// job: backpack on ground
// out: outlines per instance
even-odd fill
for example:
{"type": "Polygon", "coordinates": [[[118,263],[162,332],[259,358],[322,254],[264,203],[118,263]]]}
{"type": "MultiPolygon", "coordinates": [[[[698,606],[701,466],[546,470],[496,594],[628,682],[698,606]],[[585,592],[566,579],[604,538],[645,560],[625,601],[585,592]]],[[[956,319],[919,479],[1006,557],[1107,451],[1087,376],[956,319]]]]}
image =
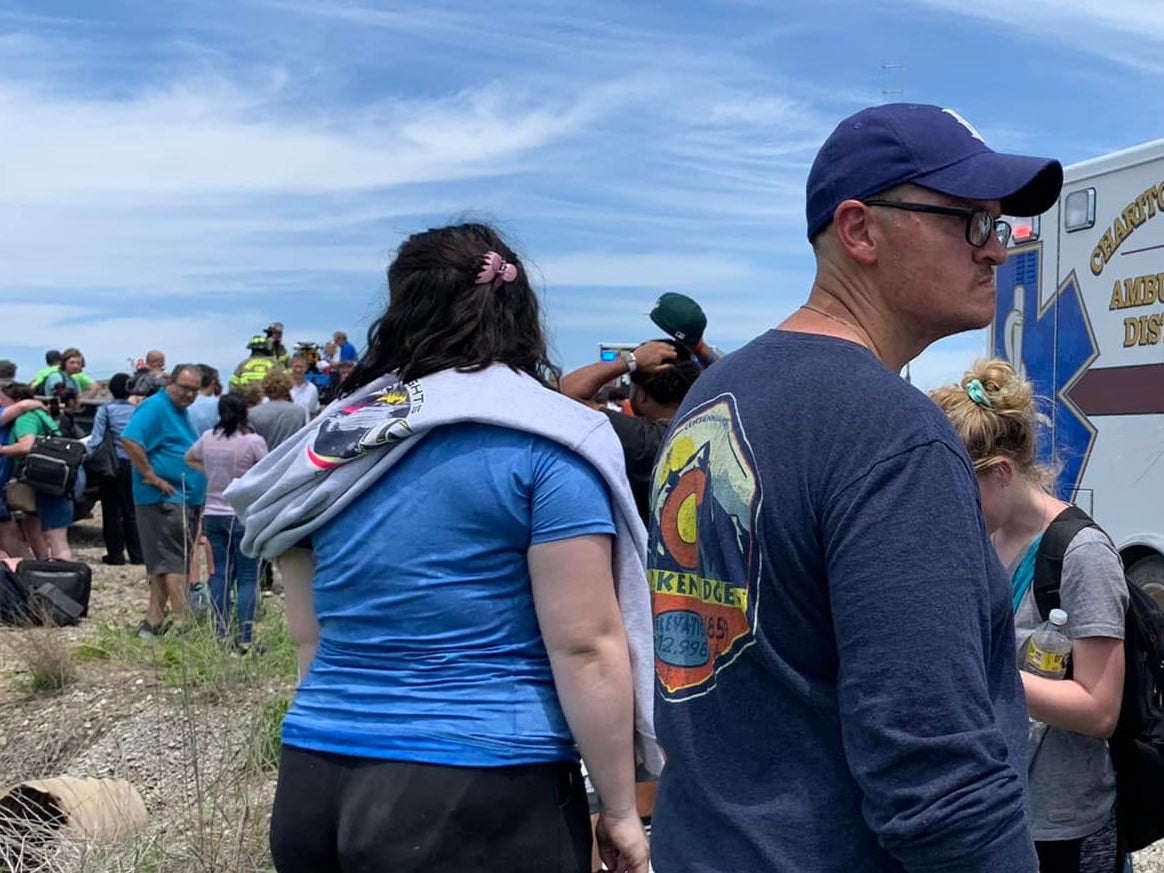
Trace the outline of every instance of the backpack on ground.
{"type": "Polygon", "coordinates": [[[11,625],[25,625],[33,623],[28,611],[28,600],[21,582],[5,563],[0,562],[0,624],[11,625]]]}
{"type": "MultiPolygon", "coordinates": [[[[1116,775],[1118,829],[1128,849],[1135,852],[1164,837],[1164,615],[1153,599],[1126,576],[1129,604],[1125,619],[1125,676],[1119,720],[1108,745],[1116,775]]],[[[1059,607],[1063,557],[1070,542],[1083,527],[1100,527],[1078,507],[1070,506],[1054,519],[1044,534],[1037,553],[1033,584],[1033,593],[1041,617],[1046,620],[1051,609],[1059,607]]]]}
{"type": "Polygon", "coordinates": [[[90,567],[85,563],[60,560],[26,560],[20,562],[14,572],[2,565],[3,571],[0,575],[0,622],[9,624],[62,626],[75,625],[88,615],[92,579],[90,567]]]}

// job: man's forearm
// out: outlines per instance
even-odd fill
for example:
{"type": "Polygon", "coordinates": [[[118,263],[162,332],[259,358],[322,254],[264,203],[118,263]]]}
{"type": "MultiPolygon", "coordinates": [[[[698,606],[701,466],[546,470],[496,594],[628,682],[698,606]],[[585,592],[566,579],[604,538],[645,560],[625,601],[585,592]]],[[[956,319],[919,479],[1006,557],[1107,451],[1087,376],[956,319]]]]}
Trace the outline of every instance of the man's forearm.
{"type": "Polygon", "coordinates": [[[157,477],[149,461],[146,450],[139,444],[123,436],[121,441],[122,447],[133,466],[141,476],[143,480],[150,481],[157,477]]]}
{"type": "Polygon", "coordinates": [[[720,360],[722,356],[718,350],[701,339],[700,343],[692,350],[695,355],[703,366],[708,366],[720,360]]]}
{"type": "Polygon", "coordinates": [[[628,364],[621,359],[613,361],[599,361],[581,368],[563,376],[560,383],[560,390],[563,395],[582,402],[589,402],[605,384],[628,372],[628,364]]]}

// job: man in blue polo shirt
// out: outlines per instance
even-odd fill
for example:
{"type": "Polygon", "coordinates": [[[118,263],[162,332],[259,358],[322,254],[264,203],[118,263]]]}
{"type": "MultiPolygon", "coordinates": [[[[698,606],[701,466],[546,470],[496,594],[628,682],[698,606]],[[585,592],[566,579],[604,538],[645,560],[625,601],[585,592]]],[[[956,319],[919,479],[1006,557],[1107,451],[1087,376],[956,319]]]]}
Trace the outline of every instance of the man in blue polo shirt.
{"type": "Polygon", "coordinates": [[[186,412],[201,388],[202,374],[197,364],[182,364],[174,368],[167,386],[143,402],[123,430],[121,437],[122,447],[133,465],[133,495],[142,551],[150,581],[150,597],[146,617],[139,629],[139,637],[152,638],[163,632],[164,608],[168,598],[175,618],[184,618],[186,611],[189,566],[206,488],[206,476],[186,465],[185,454],[198,438],[186,412]]]}
{"type": "Polygon", "coordinates": [[[1004,215],[1037,215],[1056,202],[1063,172],[1057,161],[994,153],[960,115],[934,106],[896,104],[869,108],[842,122],[820,150],[808,178],[807,219],[818,272],[807,302],[788,319],[707,370],[692,387],[672,424],[653,475],[648,571],[654,609],[658,735],[667,755],[654,817],[653,864],[658,873],[805,873],[1034,873],[1037,862],[1026,815],[1027,712],[1015,660],[1010,587],[986,534],[975,474],[959,438],[936,406],[896,374],[939,337],[987,325],[994,313],[994,268],[1006,260],[1004,215]]]}

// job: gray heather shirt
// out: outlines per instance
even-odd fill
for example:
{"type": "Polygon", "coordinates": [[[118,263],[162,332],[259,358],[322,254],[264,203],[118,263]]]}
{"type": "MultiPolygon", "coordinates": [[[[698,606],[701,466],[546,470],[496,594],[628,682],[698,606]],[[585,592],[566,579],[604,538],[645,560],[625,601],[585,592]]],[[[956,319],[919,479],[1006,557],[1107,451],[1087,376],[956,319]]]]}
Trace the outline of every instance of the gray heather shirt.
{"type": "Polygon", "coordinates": [[[263,403],[249,410],[249,421],[256,433],[263,437],[268,446],[272,450],[299,431],[308,421],[308,413],[303,407],[285,399],[263,403]]]}
{"type": "MultiPolygon", "coordinates": [[[[1091,835],[1108,823],[1115,800],[1115,777],[1105,741],[1049,727],[1029,764],[1029,779],[1032,837],[1037,841],[1071,840],[1091,835]]],[[[1060,594],[1061,605],[1068,615],[1068,635],[1073,639],[1091,637],[1124,638],[1124,616],[1129,602],[1120,556],[1105,535],[1096,528],[1083,528],[1070,543],[1064,557],[1060,594]]],[[[1031,633],[1042,623],[1031,588],[1022,600],[1014,617],[1018,658],[1020,665],[1031,633]]],[[[1023,554],[1008,568],[1012,576],[1023,554]]]]}

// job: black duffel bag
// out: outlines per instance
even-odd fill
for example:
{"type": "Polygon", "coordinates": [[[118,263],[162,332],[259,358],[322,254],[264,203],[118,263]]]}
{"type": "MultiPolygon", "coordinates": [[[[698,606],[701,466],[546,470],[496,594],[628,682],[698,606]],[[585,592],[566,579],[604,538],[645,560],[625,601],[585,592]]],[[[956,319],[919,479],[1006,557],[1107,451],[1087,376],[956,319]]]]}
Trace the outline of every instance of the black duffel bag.
{"type": "Polygon", "coordinates": [[[78,472],[86,456],[86,449],[81,441],[58,436],[38,436],[29,454],[24,457],[18,476],[19,480],[30,485],[40,493],[60,497],[73,497],[78,472]]]}
{"type": "Polygon", "coordinates": [[[92,579],[90,567],[82,562],[51,560],[21,560],[13,573],[6,565],[0,563],[0,624],[41,624],[51,626],[75,625],[88,614],[92,579]]]}

